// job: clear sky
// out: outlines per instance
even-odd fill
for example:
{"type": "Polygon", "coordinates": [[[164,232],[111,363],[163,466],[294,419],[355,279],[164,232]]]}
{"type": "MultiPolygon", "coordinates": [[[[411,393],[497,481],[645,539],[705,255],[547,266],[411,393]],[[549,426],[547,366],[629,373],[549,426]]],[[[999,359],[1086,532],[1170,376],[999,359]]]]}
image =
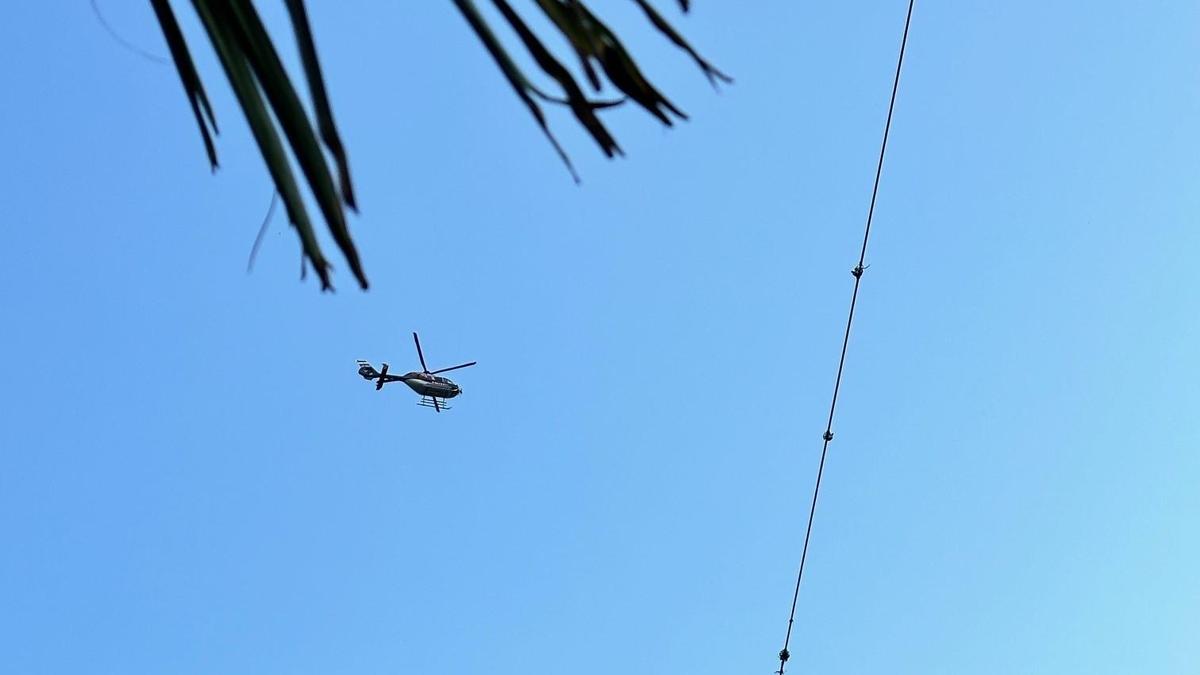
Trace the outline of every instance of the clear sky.
{"type": "MultiPolygon", "coordinates": [[[[595,3],[691,121],[668,130],[633,108],[605,114],[629,157],[607,162],[561,109],[550,120],[584,178],[576,187],[450,2],[309,2],[318,44],[363,210],[351,223],[374,288],[362,294],[339,263],[336,295],[299,280],[298,242],[278,216],[251,275],[244,262],[273,188],[188,3],[176,2],[217,112],[221,170],[212,176],[175,73],[114,44],[83,1],[9,3],[0,26],[0,176],[5,262],[0,268],[0,672],[18,674],[770,673],[777,664],[905,7],[895,2],[697,2],[687,19],[665,0],[659,6],[736,84],[715,94],[692,64],[648,28],[633,3],[595,3]],[[435,415],[399,386],[378,393],[355,374],[355,358],[416,367],[409,331],[420,330],[431,366],[479,360],[455,378],[466,390],[449,414],[435,415]]],[[[1195,268],[1200,240],[1200,8],[1194,3],[1015,2],[918,2],[793,646],[789,673],[1189,675],[1200,671],[1200,313],[1195,268]]],[[[152,53],[166,53],[147,3],[100,2],[114,29],[152,53]]],[[[280,2],[261,4],[293,59],[280,2]]]]}

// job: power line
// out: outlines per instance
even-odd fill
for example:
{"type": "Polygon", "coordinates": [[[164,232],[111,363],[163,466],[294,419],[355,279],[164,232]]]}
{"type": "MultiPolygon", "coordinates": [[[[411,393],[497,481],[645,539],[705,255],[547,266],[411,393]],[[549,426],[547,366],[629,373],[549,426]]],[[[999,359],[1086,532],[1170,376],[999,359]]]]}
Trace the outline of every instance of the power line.
{"type": "Polygon", "coordinates": [[[785,666],[790,654],[788,650],[793,627],[799,592],[802,580],[828,448],[833,438],[832,428],[845,362],[858,294],[863,273],[867,269],[864,265],[892,119],[915,0],[910,0],[908,7],[887,116],[866,222],[862,246],[858,262],[851,272],[854,279],[854,284],[826,429],[822,435],[823,443],[808,519],[783,648],[779,653],[780,665],[777,675],[784,675],[785,666]]]}

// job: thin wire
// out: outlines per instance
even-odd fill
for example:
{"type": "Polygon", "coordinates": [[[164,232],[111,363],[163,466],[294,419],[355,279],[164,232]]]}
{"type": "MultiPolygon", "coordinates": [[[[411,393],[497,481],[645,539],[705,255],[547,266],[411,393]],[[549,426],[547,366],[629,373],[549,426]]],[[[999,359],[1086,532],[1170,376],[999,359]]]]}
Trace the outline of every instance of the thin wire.
{"type": "Polygon", "coordinates": [[[124,39],[108,22],[100,10],[96,0],[91,0],[90,4],[94,14],[98,21],[114,40],[123,47],[149,61],[164,65],[170,62],[168,59],[145,50],[124,39]]]}
{"type": "Polygon", "coordinates": [[[779,653],[780,663],[778,675],[783,675],[789,655],[788,648],[793,627],[799,592],[803,576],[827,452],[833,437],[832,427],[836,408],[862,275],[865,270],[864,265],[892,119],[915,0],[910,0],[908,7],[887,116],[865,228],[863,242],[857,266],[853,270],[854,284],[827,424],[823,437],[823,445],[808,518],[800,563],[795,586],[783,648],[779,653]]]}

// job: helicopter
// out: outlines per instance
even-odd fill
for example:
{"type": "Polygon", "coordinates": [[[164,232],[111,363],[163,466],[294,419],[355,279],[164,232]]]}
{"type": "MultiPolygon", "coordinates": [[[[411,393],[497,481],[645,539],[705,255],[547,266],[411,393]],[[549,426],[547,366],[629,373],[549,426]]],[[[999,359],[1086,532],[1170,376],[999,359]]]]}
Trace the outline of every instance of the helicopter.
{"type": "Polygon", "coordinates": [[[379,372],[366,361],[358,360],[358,372],[365,380],[375,380],[377,391],[382,389],[385,384],[393,382],[402,382],[422,397],[418,405],[433,408],[439,413],[443,410],[449,410],[451,406],[445,405],[445,400],[456,397],[462,393],[462,388],[449,379],[437,374],[476,365],[475,361],[432,371],[427,368],[418,335],[413,331],[413,338],[423,371],[411,371],[402,375],[388,375],[388,363],[382,363],[382,368],[379,372]]]}

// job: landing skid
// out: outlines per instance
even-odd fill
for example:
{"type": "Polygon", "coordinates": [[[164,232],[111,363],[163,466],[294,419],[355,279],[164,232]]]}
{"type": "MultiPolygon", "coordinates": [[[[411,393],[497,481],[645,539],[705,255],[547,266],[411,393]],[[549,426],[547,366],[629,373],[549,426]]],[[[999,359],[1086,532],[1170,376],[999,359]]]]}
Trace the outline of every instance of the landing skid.
{"type": "Polygon", "coordinates": [[[450,406],[446,404],[445,400],[440,400],[436,397],[427,396],[423,396],[417,405],[429,408],[433,408],[439,412],[446,410],[451,410],[450,406]]]}

